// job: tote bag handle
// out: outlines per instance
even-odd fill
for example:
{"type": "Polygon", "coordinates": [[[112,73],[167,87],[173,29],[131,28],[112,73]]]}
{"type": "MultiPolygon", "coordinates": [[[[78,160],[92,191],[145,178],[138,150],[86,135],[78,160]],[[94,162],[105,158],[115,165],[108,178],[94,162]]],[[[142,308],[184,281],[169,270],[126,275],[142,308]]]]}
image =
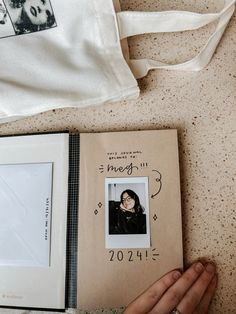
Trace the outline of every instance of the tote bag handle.
{"type": "Polygon", "coordinates": [[[170,64],[161,62],[156,60],[148,59],[130,60],[129,63],[131,70],[136,78],[140,78],[146,76],[149,70],[154,69],[180,70],[187,71],[198,71],[205,67],[209,63],[230,19],[234,12],[236,0],[226,0],[224,7],[219,13],[205,14],[183,11],[150,12],[124,11],[117,13],[117,20],[121,39],[140,34],[163,32],[171,32],[191,30],[197,29],[206,25],[218,19],[219,19],[218,23],[214,32],[210,37],[207,43],[195,57],[187,62],[176,64],[170,64]]]}

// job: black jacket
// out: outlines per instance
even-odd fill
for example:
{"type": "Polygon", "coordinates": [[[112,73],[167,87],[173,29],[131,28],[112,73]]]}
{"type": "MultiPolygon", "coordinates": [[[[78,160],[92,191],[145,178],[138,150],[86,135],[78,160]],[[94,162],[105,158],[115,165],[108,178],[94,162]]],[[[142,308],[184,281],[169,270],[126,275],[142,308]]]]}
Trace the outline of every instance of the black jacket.
{"type": "Polygon", "coordinates": [[[146,234],[146,215],[142,213],[133,213],[128,211],[124,211],[120,209],[118,211],[118,219],[116,229],[116,233],[121,234],[146,234]]]}

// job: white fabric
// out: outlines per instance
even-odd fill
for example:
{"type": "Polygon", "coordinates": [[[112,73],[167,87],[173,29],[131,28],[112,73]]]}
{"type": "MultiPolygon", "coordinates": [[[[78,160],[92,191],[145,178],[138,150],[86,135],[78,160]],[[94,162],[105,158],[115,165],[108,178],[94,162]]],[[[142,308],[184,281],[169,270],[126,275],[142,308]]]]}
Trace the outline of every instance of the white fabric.
{"type": "Polygon", "coordinates": [[[226,0],[224,7],[219,13],[215,13],[203,14],[185,11],[172,11],[150,12],[125,11],[117,13],[117,17],[121,39],[132,36],[147,33],[169,32],[173,32],[197,29],[206,25],[214,21],[219,18],[227,11],[232,9],[232,7],[236,1],[234,0],[226,0]]]}
{"type": "Polygon", "coordinates": [[[40,14],[35,11],[37,1],[43,3],[39,0],[26,0],[22,7],[16,8],[11,5],[11,1],[18,0],[0,0],[1,13],[0,20],[0,58],[1,62],[0,75],[0,122],[5,122],[52,109],[66,107],[80,107],[125,99],[138,97],[139,91],[135,77],[138,78],[146,75],[149,70],[155,68],[161,68],[183,70],[199,70],[209,62],[216,47],[234,10],[235,0],[226,0],[224,9],[219,14],[199,14],[188,12],[173,11],[163,12],[115,12],[113,0],[66,0],[46,0],[56,20],[54,24],[40,31],[25,31],[20,35],[16,33],[18,25],[17,14],[22,11],[27,12],[27,4],[30,12],[34,17],[40,14]],[[125,60],[123,56],[120,39],[130,36],[148,32],[178,31],[198,28],[218,19],[219,21],[216,30],[198,56],[191,60],[179,65],[170,65],[152,60],[125,60]]]}
{"type": "Polygon", "coordinates": [[[130,59],[129,64],[135,77],[140,78],[146,76],[149,70],[154,69],[180,70],[187,71],[198,71],[205,67],[209,63],[230,19],[234,12],[236,0],[226,0],[224,7],[220,13],[208,14],[200,14],[192,12],[179,11],[157,12],[119,12],[117,15],[120,33],[120,37],[124,38],[135,35],[154,32],[167,32],[193,30],[204,26],[218,19],[219,21],[215,31],[211,36],[207,43],[202,49],[196,57],[186,62],[178,64],[169,64],[154,60],[147,59],[131,60],[130,59]]]}
{"type": "Polygon", "coordinates": [[[138,97],[139,91],[136,81],[123,57],[116,21],[116,13],[111,0],[50,0],[58,27],[49,28],[43,31],[2,38],[3,30],[5,25],[0,25],[0,121],[4,122],[55,108],[70,107],[78,107],[101,104],[108,101],[114,101],[132,97],[138,97]]]}

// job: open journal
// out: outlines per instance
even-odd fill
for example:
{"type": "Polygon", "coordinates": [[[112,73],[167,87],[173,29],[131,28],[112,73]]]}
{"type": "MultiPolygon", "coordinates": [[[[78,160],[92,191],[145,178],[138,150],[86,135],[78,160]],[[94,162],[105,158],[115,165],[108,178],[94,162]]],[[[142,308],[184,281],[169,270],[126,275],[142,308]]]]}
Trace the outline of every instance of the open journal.
{"type": "Polygon", "coordinates": [[[7,307],[50,309],[63,310],[67,308],[94,309],[125,306],[157,279],[170,270],[182,267],[182,242],[181,209],[177,130],[142,131],[71,134],[65,133],[25,135],[0,137],[0,306],[7,307]]]}

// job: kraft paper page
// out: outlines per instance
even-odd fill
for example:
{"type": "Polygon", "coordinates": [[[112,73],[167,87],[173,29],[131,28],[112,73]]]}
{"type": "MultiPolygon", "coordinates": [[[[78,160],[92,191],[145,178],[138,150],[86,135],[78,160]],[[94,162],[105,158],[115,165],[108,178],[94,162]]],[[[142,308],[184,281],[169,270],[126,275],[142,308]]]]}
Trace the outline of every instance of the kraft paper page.
{"type": "MultiPolygon", "coordinates": [[[[176,130],[159,131],[121,132],[94,134],[81,134],[80,187],[79,217],[78,278],[78,308],[84,309],[107,308],[126,305],[160,276],[172,269],[182,267],[182,236],[178,153],[177,134],[176,130]],[[149,217],[143,229],[137,233],[147,235],[147,223],[150,227],[150,247],[139,246],[115,248],[106,248],[106,238],[108,234],[114,238],[122,233],[118,227],[107,222],[111,213],[110,206],[114,203],[115,209],[119,202],[122,189],[128,187],[127,191],[134,189],[139,197],[139,201],[145,215],[145,192],[148,199],[149,217]],[[141,187],[142,181],[133,182],[133,178],[148,178],[148,192],[141,187]],[[104,194],[110,179],[114,180],[110,192],[104,194]],[[120,179],[125,179],[121,186],[120,179]]],[[[130,197],[124,192],[122,196],[124,200],[130,197]]]]}

